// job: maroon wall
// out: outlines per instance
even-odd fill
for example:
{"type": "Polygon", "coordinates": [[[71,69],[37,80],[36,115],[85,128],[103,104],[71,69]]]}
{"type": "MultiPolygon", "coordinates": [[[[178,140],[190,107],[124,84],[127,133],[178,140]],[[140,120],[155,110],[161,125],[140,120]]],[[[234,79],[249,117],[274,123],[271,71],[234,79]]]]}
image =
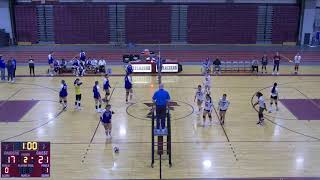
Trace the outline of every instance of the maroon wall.
{"type": "Polygon", "coordinates": [[[216,43],[232,43],[251,44],[256,43],[257,12],[257,5],[243,4],[239,5],[239,4],[215,4],[211,5],[190,5],[188,11],[188,42],[197,44],[216,43]]]}
{"type": "Polygon", "coordinates": [[[288,42],[297,42],[299,23],[299,13],[300,9],[298,6],[294,5],[284,5],[282,6],[274,6],[273,22],[272,29],[272,43],[279,44],[279,43],[288,42]]]}
{"type": "Polygon", "coordinates": [[[54,21],[55,41],[56,43],[67,44],[93,44],[97,43],[101,44],[105,44],[109,42],[108,28],[109,28],[108,24],[107,5],[88,5],[84,4],[82,5],[58,5],[54,6],[54,21]]]}
{"type": "Polygon", "coordinates": [[[24,42],[28,42],[37,43],[38,39],[37,30],[37,20],[36,7],[32,5],[18,5],[16,6],[15,7],[15,21],[16,25],[17,41],[24,42]]]}
{"type": "Polygon", "coordinates": [[[170,43],[171,39],[171,9],[169,5],[128,5],[126,8],[126,41],[136,43],[170,43]]]}

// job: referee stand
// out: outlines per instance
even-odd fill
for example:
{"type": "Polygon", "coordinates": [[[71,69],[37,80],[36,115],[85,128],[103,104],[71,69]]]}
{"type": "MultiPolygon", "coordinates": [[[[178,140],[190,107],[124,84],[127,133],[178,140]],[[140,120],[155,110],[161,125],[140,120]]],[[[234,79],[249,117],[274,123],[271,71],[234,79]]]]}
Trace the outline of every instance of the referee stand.
{"type": "MultiPolygon", "coordinates": [[[[171,155],[171,125],[170,114],[170,110],[167,106],[166,113],[166,126],[163,130],[157,129],[156,124],[157,118],[155,114],[155,108],[152,109],[152,125],[151,129],[152,137],[152,160],[151,165],[152,169],[155,161],[156,152],[159,157],[160,165],[160,172],[161,172],[161,166],[162,160],[168,160],[169,166],[170,167],[172,166],[171,155]],[[164,156],[168,157],[162,159],[162,157],[166,157],[164,156]]],[[[160,173],[160,177],[161,177],[161,173],[160,173]]]]}

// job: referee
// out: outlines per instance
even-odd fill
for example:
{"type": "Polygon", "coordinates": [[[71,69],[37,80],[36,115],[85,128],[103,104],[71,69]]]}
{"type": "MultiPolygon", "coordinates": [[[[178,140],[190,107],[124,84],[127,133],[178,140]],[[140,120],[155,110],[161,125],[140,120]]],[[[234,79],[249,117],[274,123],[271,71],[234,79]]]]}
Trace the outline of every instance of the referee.
{"type": "Polygon", "coordinates": [[[159,85],[159,90],[155,92],[152,99],[156,106],[156,116],[157,124],[156,126],[158,131],[165,131],[165,126],[166,112],[166,108],[170,99],[170,97],[169,93],[165,90],[164,89],[164,85],[162,84],[159,85]],[[160,125],[161,123],[161,127],[160,125]]]}

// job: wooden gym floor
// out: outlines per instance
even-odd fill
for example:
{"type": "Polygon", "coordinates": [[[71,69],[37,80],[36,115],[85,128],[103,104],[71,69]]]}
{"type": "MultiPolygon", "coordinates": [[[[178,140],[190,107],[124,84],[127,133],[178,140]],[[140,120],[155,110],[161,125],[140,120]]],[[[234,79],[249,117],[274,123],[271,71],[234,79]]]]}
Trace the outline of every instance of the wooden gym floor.
{"type": "MultiPolygon", "coordinates": [[[[186,76],[189,73],[199,73],[200,67],[187,66],[182,76],[164,76],[162,80],[173,99],[177,104],[172,112],[172,151],[173,165],[170,169],[167,161],[162,161],[162,177],[166,179],[209,178],[248,178],[271,177],[316,177],[320,177],[319,167],[320,163],[319,155],[320,149],[320,90],[320,80],[317,75],[320,71],[318,67],[302,67],[302,73],[308,73],[312,72],[315,76],[222,76],[212,77],[212,96],[216,107],[219,98],[223,93],[227,93],[231,104],[226,116],[226,124],[222,128],[217,121],[217,117],[214,113],[214,125],[204,128],[200,126],[201,116],[197,115],[196,105],[193,101],[196,86],[202,82],[203,76],[186,76]],[[279,112],[266,113],[266,124],[262,127],[256,125],[257,113],[252,106],[252,98],[256,91],[262,91],[269,105],[269,90],[274,82],[278,82],[280,93],[279,112]]],[[[113,140],[106,140],[103,127],[99,122],[99,116],[94,110],[94,102],[92,96],[92,87],[95,80],[102,82],[102,77],[83,77],[82,100],[83,110],[77,111],[73,110],[74,98],[73,77],[18,77],[15,84],[1,82],[0,87],[0,109],[7,109],[0,119],[0,141],[51,141],[51,179],[159,179],[159,161],[155,162],[154,168],[150,168],[151,158],[151,123],[147,116],[149,109],[144,103],[149,102],[153,93],[157,88],[156,76],[134,76],[134,99],[132,104],[126,104],[124,100],[123,76],[110,76],[112,93],[110,102],[115,113],[113,117],[113,140]],[[63,111],[58,101],[58,92],[61,79],[65,79],[69,86],[68,107],[67,111],[63,111]],[[9,103],[28,99],[32,103],[22,117],[12,118],[23,109],[9,103]],[[120,147],[120,152],[116,155],[111,149],[115,146],[120,147]]],[[[25,75],[28,67],[19,67],[17,75],[25,75]]],[[[38,74],[44,74],[45,66],[37,69],[38,74]]],[[[290,74],[289,67],[283,67],[284,73],[290,74]]],[[[114,68],[116,73],[122,73],[120,68],[114,68]]]]}

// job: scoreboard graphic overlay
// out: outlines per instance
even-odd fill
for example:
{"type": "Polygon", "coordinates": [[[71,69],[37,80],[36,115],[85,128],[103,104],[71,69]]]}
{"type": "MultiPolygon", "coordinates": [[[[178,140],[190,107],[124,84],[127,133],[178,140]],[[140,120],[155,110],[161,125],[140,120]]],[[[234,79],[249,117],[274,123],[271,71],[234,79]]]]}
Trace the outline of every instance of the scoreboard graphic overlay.
{"type": "Polygon", "coordinates": [[[50,177],[50,142],[1,142],[1,178],[16,177],[50,177]]]}

